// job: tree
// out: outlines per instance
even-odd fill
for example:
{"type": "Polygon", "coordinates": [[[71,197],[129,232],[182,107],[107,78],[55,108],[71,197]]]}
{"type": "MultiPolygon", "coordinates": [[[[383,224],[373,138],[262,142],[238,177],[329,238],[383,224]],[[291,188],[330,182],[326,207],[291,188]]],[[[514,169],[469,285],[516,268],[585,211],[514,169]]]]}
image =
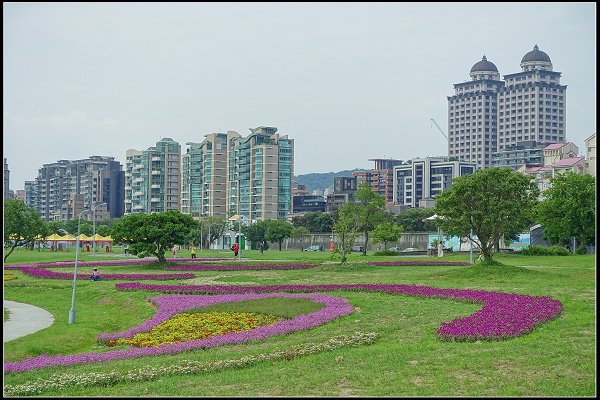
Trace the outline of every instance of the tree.
{"type": "Polygon", "coordinates": [[[373,243],[384,243],[384,251],[387,247],[387,244],[391,242],[396,242],[400,239],[402,232],[402,227],[398,225],[392,224],[389,220],[376,226],[375,230],[373,232],[373,243]]]}
{"type": "Polygon", "coordinates": [[[14,199],[8,199],[4,201],[4,239],[5,247],[9,248],[4,257],[4,262],[16,247],[23,246],[32,245],[36,239],[43,240],[49,235],[49,231],[48,227],[37,210],[28,206],[20,200],[14,199]]]}
{"type": "Polygon", "coordinates": [[[539,203],[537,211],[537,220],[542,226],[544,230],[544,238],[555,244],[569,244],[571,237],[575,237],[578,243],[584,246],[594,242],[596,236],[595,225],[596,218],[595,205],[595,178],[589,174],[579,175],[572,172],[568,172],[551,179],[552,186],[543,192],[543,200],[539,203]]]}
{"type": "Polygon", "coordinates": [[[308,212],[302,216],[296,216],[292,218],[292,222],[295,227],[299,227],[301,226],[305,227],[312,233],[331,233],[333,224],[334,213],[330,212],[308,212]]]}
{"type": "Polygon", "coordinates": [[[253,248],[257,248],[262,243],[265,250],[268,246],[266,239],[266,232],[269,225],[270,221],[266,220],[262,220],[247,226],[242,226],[242,233],[251,241],[253,248]]]}
{"type": "Polygon", "coordinates": [[[342,264],[346,262],[348,254],[357,239],[360,225],[359,206],[355,203],[346,203],[339,208],[338,212],[338,216],[334,224],[333,230],[337,235],[338,243],[336,246],[335,252],[340,254],[342,264]]]}
{"type": "Polygon", "coordinates": [[[300,240],[301,248],[302,249],[304,249],[304,244],[303,246],[304,238],[310,234],[309,230],[305,227],[301,226],[299,227],[294,228],[292,235],[295,238],[300,240]]]}
{"type": "Polygon", "coordinates": [[[115,244],[127,244],[129,247],[129,252],[141,258],[148,256],[156,256],[161,263],[166,262],[165,253],[175,245],[183,245],[187,243],[191,230],[195,227],[196,223],[191,216],[182,213],[178,211],[167,211],[167,212],[147,214],[134,214],[123,217],[113,225],[112,232],[112,237],[115,244]]]}
{"type": "Polygon", "coordinates": [[[294,228],[292,224],[286,221],[280,220],[273,220],[269,222],[265,235],[265,239],[271,242],[277,242],[279,245],[279,251],[281,251],[282,243],[285,238],[293,237],[292,236],[294,228]]]}
{"type": "Polygon", "coordinates": [[[203,226],[203,230],[205,230],[208,242],[208,249],[212,243],[220,237],[222,236],[227,226],[227,222],[225,219],[211,216],[206,218],[202,221],[203,226]]]}
{"type": "Polygon", "coordinates": [[[431,221],[424,221],[425,219],[434,215],[434,210],[431,208],[412,208],[401,211],[394,219],[397,224],[403,226],[405,232],[431,232],[436,230],[435,222],[431,221]]]}
{"type": "Polygon", "coordinates": [[[453,179],[451,187],[447,190],[436,196],[436,205],[433,211],[440,217],[435,221],[441,229],[448,235],[463,237],[470,237],[479,248],[486,262],[492,260],[494,247],[503,235],[507,237],[521,231],[527,227],[537,202],[538,190],[531,181],[531,178],[507,168],[494,168],[481,169],[472,174],[453,179]],[[471,229],[477,240],[470,236],[471,229]]]}
{"type": "Polygon", "coordinates": [[[385,217],[384,213],[385,203],[385,198],[373,191],[368,182],[361,182],[358,187],[357,191],[355,193],[355,197],[359,202],[360,231],[364,232],[365,238],[363,254],[365,256],[368,247],[369,233],[379,224],[383,222],[385,217]]]}

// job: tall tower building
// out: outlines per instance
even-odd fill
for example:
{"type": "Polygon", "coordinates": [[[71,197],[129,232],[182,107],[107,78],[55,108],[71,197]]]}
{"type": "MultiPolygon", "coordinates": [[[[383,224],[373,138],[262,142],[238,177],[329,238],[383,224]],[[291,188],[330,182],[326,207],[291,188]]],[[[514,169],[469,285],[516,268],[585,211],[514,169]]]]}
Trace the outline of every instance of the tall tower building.
{"type": "Polygon", "coordinates": [[[201,143],[187,142],[188,148],[182,159],[181,211],[194,217],[203,217],[212,216],[226,218],[227,161],[228,157],[227,148],[227,133],[213,133],[205,135],[205,140],[201,143]]]}
{"type": "Polygon", "coordinates": [[[244,138],[240,136],[237,132],[229,131],[227,135],[227,202],[226,213],[229,217],[234,214],[240,214],[255,220],[265,220],[286,219],[287,214],[291,212],[291,192],[294,154],[293,149],[293,139],[277,134],[277,127],[258,127],[251,130],[251,134],[244,138]]]}
{"type": "Polygon", "coordinates": [[[521,61],[521,72],[504,75],[504,80],[500,82],[498,68],[484,57],[472,67],[470,74],[472,81],[454,85],[456,94],[448,97],[448,120],[449,132],[448,155],[464,161],[475,161],[480,169],[493,166],[491,154],[514,148],[517,143],[530,141],[544,144],[562,142],[566,141],[566,86],[560,84],[561,73],[554,72],[549,56],[535,45],[533,50],[525,54],[521,61]]]}
{"type": "Polygon", "coordinates": [[[504,75],[505,85],[498,93],[499,116],[498,137],[498,150],[502,150],[507,147],[521,141],[534,140],[539,142],[552,143],[563,142],[566,138],[566,85],[560,85],[561,72],[553,72],[553,67],[549,56],[535,45],[533,50],[524,55],[520,64],[522,71],[514,74],[504,75]]]}
{"type": "Polygon", "coordinates": [[[170,138],[163,138],[154,146],[142,151],[131,149],[126,152],[125,195],[125,214],[163,212],[171,210],[181,210],[180,198],[181,180],[180,176],[181,162],[181,149],[179,144],[170,138]]]}
{"type": "Polygon", "coordinates": [[[10,172],[8,168],[7,158],[4,158],[3,178],[4,186],[4,193],[3,198],[6,199],[10,198],[9,180],[9,176],[10,172]]]}
{"type": "Polygon", "coordinates": [[[483,59],[472,66],[470,73],[471,81],[454,84],[455,96],[448,96],[448,153],[450,157],[463,161],[475,162],[480,169],[491,166],[492,154],[497,148],[497,114],[498,110],[497,97],[498,92],[503,88],[504,82],[500,81],[500,75],[496,66],[483,55],[483,59]]]}

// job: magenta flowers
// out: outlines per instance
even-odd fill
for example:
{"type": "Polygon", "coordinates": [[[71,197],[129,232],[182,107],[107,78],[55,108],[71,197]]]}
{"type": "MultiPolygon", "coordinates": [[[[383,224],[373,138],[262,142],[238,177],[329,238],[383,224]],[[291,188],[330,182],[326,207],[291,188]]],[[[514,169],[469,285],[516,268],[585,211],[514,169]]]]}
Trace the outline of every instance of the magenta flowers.
{"type": "Polygon", "coordinates": [[[4,362],[4,369],[5,373],[26,371],[43,367],[76,365],[166,354],[173,354],[196,349],[205,349],[227,344],[235,344],[313,328],[326,322],[349,314],[353,309],[347,300],[319,294],[287,294],[283,293],[261,294],[248,293],[211,296],[162,296],[151,298],[159,307],[157,314],[151,319],[140,325],[122,333],[98,335],[99,339],[104,340],[115,338],[131,336],[136,333],[146,331],[177,313],[187,309],[221,303],[276,297],[308,298],[325,306],[319,310],[309,314],[302,314],[290,319],[280,321],[272,325],[261,326],[252,330],[184,342],[163,345],[156,347],[133,348],[124,350],[114,350],[103,353],[88,353],[60,356],[50,356],[44,355],[15,362],[4,362]]]}
{"type": "Polygon", "coordinates": [[[205,265],[202,264],[198,265],[180,265],[167,267],[168,270],[193,270],[197,271],[220,270],[277,270],[300,269],[314,268],[320,265],[318,264],[273,264],[251,265],[242,265],[238,264],[228,265],[211,265],[209,264],[205,265]]]}
{"type": "Polygon", "coordinates": [[[530,332],[534,327],[555,317],[561,312],[563,306],[561,302],[547,297],[521,295],[517,294],[463,289],[441,289],[424,286],[392,284],[346,284],[324,285],[285,285],[263,286],[176,286],[132,283],[115,284],[118,290],[143,290],[180,293],[218,293],[305,292],[347,290],[377,291],[386,293],[443,298],[479,303],[483,303],[482,308],[472,315],[449,322],[443,322],[436,332],[440,339],[453,340],[502,339],[520,335],[530,332]]]}
{"type": "Polygon", "coordinates": [[[455,265],[466,266],[471,265],[467,262],[463,262],[441,261],[433,261],[426,260],[422,261],[388,261],[366,262],[370,265],[389,266],[408,266],[412,265],[429,266],[442,266],[455,265]]]}
{"type": "MultiPolygon", "coordinates": [[[[103,280],[158,280],[181,279],[195,278],[195,275],[191,273],[183,273],[177,274],[173,273],[171,274],[102,274],[100,275],[103,280]]],[[[25,274],[37,278],[60,279],[73,279],[73,274],[69,273],[63,273],[51,271],[42,268],[27,266],[10,265],[12,266],[4,266],[4,269],[14,269],[19,270],[25,274]]],[[[77,274],[77,279],[89,279],[91,275],[87,274],[77,274]]]]}

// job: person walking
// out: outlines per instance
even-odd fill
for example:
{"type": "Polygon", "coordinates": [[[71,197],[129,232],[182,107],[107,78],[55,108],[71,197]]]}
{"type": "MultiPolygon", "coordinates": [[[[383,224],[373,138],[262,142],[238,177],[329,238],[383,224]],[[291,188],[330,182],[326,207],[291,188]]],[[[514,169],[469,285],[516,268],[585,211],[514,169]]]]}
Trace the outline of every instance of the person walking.
{"type": "Polygon", "coordinates": [[[194,259],[196,258],[196,254],[197,248],[194,246],[192,246],[191,249],[191,258],[194,259]]]}
{"type": "Polygon", "coordinates": [[[233,252],[234,252],[234,256],[238,257],[239,248],[239,244],[237,243],[235,243],[232,248],[233,252]]]}

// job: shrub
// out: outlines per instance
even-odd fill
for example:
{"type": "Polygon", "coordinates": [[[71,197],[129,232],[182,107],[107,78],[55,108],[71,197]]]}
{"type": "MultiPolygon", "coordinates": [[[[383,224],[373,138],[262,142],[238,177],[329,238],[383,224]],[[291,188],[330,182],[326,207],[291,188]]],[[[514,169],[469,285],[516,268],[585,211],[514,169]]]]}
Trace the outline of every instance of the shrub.
{"type": "Polygon", "coordinates": [[[399,251],[387,250],[384,250],[375,252],[374,253],[373,255],[378,256],[397,256],[401,254],[399,251]]]}
{"type": "Polygon", "coordinates": [[[587,254],[587,249],[584,247],[577,247],[576,252],[576,254],[581,255],[587,254]]]}
{"type": "Polygon", "coordinates": [[[559,246],[544,247],[542,246],[531,245],[521,250],[521,254],[527,255],[551,256],[555,255],[558,256],[567,256],[571,254],[566,248],[559,246]]]}

